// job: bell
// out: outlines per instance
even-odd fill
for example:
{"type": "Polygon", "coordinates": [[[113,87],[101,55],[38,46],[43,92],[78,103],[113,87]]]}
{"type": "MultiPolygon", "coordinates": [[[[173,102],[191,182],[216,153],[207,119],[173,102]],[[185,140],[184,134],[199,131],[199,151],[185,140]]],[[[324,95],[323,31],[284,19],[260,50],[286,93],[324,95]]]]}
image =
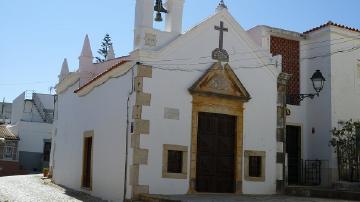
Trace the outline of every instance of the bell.
{"type": "Polygon", "coordinates": [[[162,0],[156,0],[155,6],[154,7],[154,11],[166,13],[168,12],[163,6],[162,0]]]}
{"type": "Polygon", "coordinates": [[[156,16],[154,20],[157,22],[162,22],[163,18],[162,20],[162,16],[160,12],[157,12],[156,16]]]}
{"type": "Polygon", "coordinates": [[[158,11],[157,12],[155,19],[156,22],[161,22],[163,20],[161,14],[162,13],[167,13],[168,11],[163,7],[162,0],[156,0],[155,6],[154,7],[154,11],[158,11]]]}

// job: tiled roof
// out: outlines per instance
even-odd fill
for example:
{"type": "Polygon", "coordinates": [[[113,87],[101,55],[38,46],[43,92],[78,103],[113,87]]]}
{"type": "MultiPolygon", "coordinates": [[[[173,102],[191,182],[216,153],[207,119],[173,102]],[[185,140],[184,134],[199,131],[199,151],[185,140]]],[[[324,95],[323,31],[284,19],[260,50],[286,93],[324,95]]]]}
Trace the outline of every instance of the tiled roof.
{"type": "Polygon", "coordinates": [[[101,73],[85,84],[73,92],[76,93],[80,91],[85,88],[85,87],[89,85],[109,72],[115,69],[128,62],[127,60],[124,60],[114,65],[108,69],[101,73]]]}
{"type": "Polygon", "coordinates": [[[351,31],[360,32],[360,30],[355,28],[350,27],[343,25],[335,23],[331,21],[328,21],[328,22],[324,24],[309,30],[304,32],[304,34],[307,34],[311,32],[316,31],[328,26],[335,26],[341,28],[346,29],[351,31]]]}
{"type": "Polygon", "coordinates": [[[7,140],[18,140],[19,138],[11,132],[7,126],[5,125],[0,125],[0,138],[3,138],[7,140]]]}

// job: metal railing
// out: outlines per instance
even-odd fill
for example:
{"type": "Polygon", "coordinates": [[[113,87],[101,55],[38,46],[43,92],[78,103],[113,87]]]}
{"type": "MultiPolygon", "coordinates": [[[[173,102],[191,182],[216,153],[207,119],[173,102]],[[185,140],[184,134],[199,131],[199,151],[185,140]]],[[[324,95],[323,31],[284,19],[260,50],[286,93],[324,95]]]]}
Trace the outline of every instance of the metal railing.
{"type": "Polygon", "coordinates": [[[45,109],[45,108],[39,97],[36,93],[33,93],[32,98],[33,102],[43,121],[47,123],[51,123],[53,122],[54,114],[54,110],[45,109]]]}
{"type": "Polygon", "coordinates": [[[341,150],[341,149],[337,148],[338,172],[340,182],[341,181],[356,182],[360,182],[360,146],[358,146],[354,145],[353,149],[353,153],[352,155],[341,150]]]}
{"type": "Polygon", "coordinates": [[[296,164],[288,165],[288,184],[291,185],[313,186],[317,186],[321,185],[322,181],[321,176],[322,178],[322,161],[320,160],[305,160],[299,159],[296,164]]]}
{"type": "Polygon", "coordinates": [[[304,160],[300,162],[302,163],[301,169],[302,167],[301,180],[302,181],[301,183],[302,185],[311,186],[316,186],[321,185],[321,160],[304,160]]]}

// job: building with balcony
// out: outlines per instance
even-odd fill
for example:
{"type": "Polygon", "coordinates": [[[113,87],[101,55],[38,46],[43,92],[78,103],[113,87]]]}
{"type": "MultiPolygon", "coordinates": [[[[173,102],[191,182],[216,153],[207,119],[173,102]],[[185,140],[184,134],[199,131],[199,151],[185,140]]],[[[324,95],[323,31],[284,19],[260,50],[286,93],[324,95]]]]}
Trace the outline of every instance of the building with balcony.
{"type": "Polygon", "coordinates": [[[34,172],[38,172],[42,171],[42,168],[49,166],[49,162],[51,145],[51,138],[55,96],[48,94],[42,94],[26,91],[20,95],[13,101],[11,121],[14,133],[21,139],[18,144],[19,160],[20,168],[26,170],[34,172]]]}

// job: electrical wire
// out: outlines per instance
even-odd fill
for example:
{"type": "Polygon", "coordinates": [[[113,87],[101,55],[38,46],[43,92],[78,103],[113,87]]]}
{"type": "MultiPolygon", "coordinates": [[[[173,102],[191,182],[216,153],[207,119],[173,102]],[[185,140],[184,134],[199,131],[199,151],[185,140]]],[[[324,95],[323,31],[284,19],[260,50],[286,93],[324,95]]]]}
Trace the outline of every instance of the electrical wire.
{"type": "MultiPolygon", "coordinates": [[[[154,61],[156,60],[152,61],[140,61],[143,63],[150,66],[156,66],[158,70],[159,69],[163,70],[176,71],[176,70],[186,72],[201,71],[205,71],[200,69],[185,68],[173,67],[171,68],[163,66],[191,66],[198,65],[211,64],[215,62],[214,60],[212,61],[205,62],[191,63],[157,63],[162,61],[163,60],[154,61]]],[[[306,60],[315,60],[313,59],[328,57],[336,54],[350,52],[360,49],[360,46],[354,46],[354,47],[347,49],[342,50],[338,50],[333,52],[320,55],[309,57],[300,58],[301,61],[306,60]]],[[[259,68],[263,68],[268,66],[272,66],[277,65],[274,63],[268,63],[263,65],[257,66],[239,66],[235,68],[237,69],[246,68],[250,68],[254,69],[259,68]]],[[[243,61],[240,59],[233,59],[235,60],[230,60],[230,62],[243,61]]]]}
{"type": "Polygon", "coordinates": [[[32,82],[16,83],[0,83],[0,86],[12,86],[21,85],[25,85],[40,84],[44,84],[51,83],[54,81],[35,81],[37,82],[32,82]]]}
{"type": "MultiPolygon", "coordinates": [[[[353,38],[345,41],[337,42],[329,44],[318,46],[313,47],[309,48],[300,48],[300,52],[302,52],[316,49],[334,45],[342,44],[358,40],[360,40],[360,38],[350,37],[353,38]]],[[[172,61],[183,61],[188,60],[186,61],[201,59],[209,59],[212,57],[209,55],[207,56],[200,56],[196,58],[177,58],[158,60],[159,61],[165,61],[163,62],[172,61]]],[[[260,50],[246,51],[242,51],[235,53],[230,53],[229,56],[244,55],[248,54],[252,54],[260,52],[262,52],[265,54],[270,54],[269,51],[269,50],[262,49],[260,50]]],[[[309,45],[317,43],[322,43],[330,41],[334,41],[339,40],[346,39],[349,37],[342,37],[342,38],[326,40],[318,42],[313,42],[306,44],[305,45],[309,45]]],[[[243,60],[254,60],[260,58],[265,58],[269,56],[262,56],[260,57],[255,57],[243,58],[243,60]]],[[[143,61],[146,62],[152,62],[150,61],[143,61]]],[[[301,46],[305,46],[304,45],[303,43],[301,46]]]]}
{"type": "MultiPolygon", "coordinates": [[[[140,62],[145,65],[151,66],[155,69],[171,71],[192,72],[201,72],[210,71],[208,70],[201,69],[187,68],[182,68],[178,67],[179,66],[191,66],[195,65],[212,64],[216,62],[214,61],[205,62],[193,63],[186,63],[180,64],[173,63],[175,64],[155,63],[159,61],[151,61],[150,63],[142,61],[140,62]],[[177,67],[167,67],[165,66],[177,66],[177,67]]],[[[350,52],[360,49],[360,46],[354,46],[354,47],[347,49],[339,50],[329,53],[315,56],[309,57],[300,58],[300,60],[312,60],[320,58],[328,57],[336,54],[350,52]]],[[[232,69],[235,69],[233,70],[240,69],[253,69],[262,68],[270,66],[277,66],[277,64],[275,63],[267,63],[262,65],[256,66],[238,66],[232,69]]],[[[234,60],[230,60],[230,62],[241,61],[241,59],[236,59],[234,60]]]]}

